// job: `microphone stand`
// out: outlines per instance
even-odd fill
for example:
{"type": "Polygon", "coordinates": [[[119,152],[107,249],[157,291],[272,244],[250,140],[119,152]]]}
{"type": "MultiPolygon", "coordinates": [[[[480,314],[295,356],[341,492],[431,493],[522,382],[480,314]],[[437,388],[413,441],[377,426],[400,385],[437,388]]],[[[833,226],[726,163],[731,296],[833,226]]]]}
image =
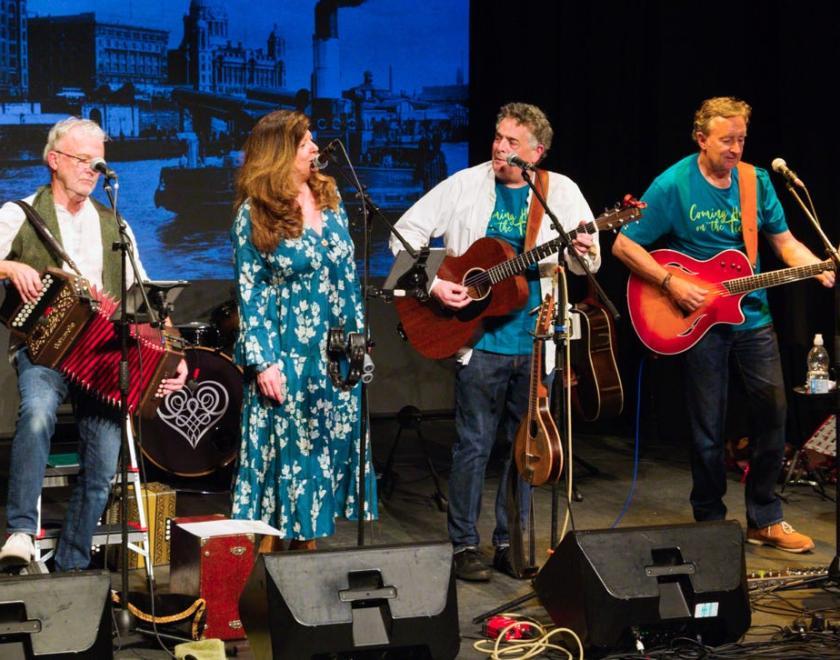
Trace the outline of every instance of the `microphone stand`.
{"type": "MultiPolygon", "coordinates": [[[[568,325],[568,300],[561,311],[559,304],[555,309],[554,337],[555,347],[555,369],[559,369],[562,376],[559,383],[555,375],[553,386],[552,406],[556,418],[562,413],[563,417],[559,420],[566,436],[567,445],[571,454],[571,397],[564,396],[564,406],[558,403],[558,388],[571,389],[571,374],[565,372],[566,356],[570,351],[571,329],[568,325]]],[[[558,254],[558,263],[562,263],[565,254],[571,255],[583,271],[592,287],[616,322],[621,318],[618,310],[604,291],[591,271],[587,262],[574,248],[559,220],[548,205],[546,199],[535,185],[527,168],[521,168],[522,176],[550,219],[563,247],[558,254]]],[[[556,482],[552,487],[551,543],[553,549],[559,541],[557,536],[558,494],[556,482]]],[[[567,481],[571,483],[573,457],[567,463],[567,481]]]]}
{"type": "MultiPolygon", "coordinates": [[[[834,392],[835,440],[835,466],[838,476],[835,485],[835,554],[829,566],[827,579],[835,584],[840,584],[840,388],[836,388],[834,392]]],[[[805,204],[792,182],[786,176],[786,188],[794,198],[815,230],[823,245],[826,252],[835,264],[835,273],[840,274],[840,255],[823,230],[806,187],[802,185],[808,198],[811,209],[805,204]]],[[[833,342],[835,375],[840,374],[840,294],[835,280],[834,291],[834,344],[833,342]]]]}
{"type": "MultiPolygon", "coordinates": [[[[358,191],[357,195],[360,199],[363,221],[364,238],[363,253],[364,269],[362,283],[363,336],[365,341],[365,355],[372,344],[369,340],[369,328],[367,304],[368,294],[370,262],[369,235],[370,230],[368,198],[353,166],[350,157],[341,141],[336,139],[335,143],[341,150],[350,173],[350,177],[341,169],[342,176],[358,191]]],[[[360,404],[360,437],[358,483],[358,494],[357,545],[361,547],[365,545],[365,505],[367,496],[365,482],[366,475],[369,425],[369,412],[367,386],[369,379],[362,378],[360,404]]]]}
{"type": "MultiPolygon", "coordinates": [[[[119,185],[116,178],[105,174],[103,185],[114,215],[120,237],[112,246],[113,251],[119,250],[121,263],[120,292],[120,312],[119,329],[121,356],[119,367],[120,411],[120,435],[121,439],[120,464],[121,499],[121,602],[115,616],[118,633],[122,636],[129,634],[136,629],[137,619],[128,609],[128,475],[128,458],[129,454],[128,431],[129,418],[128,397],[130,378],[128,357],[129,325],[127,307],[127,267],[129,259],[132,266],[134,278],[139,281],[139,272],[126,224],[117,211],[117,201],[119,185]]],[[[145,290],[141,287],[142,294],[147,309],[152,313],[145,290]]]]}
{"type": "Polygon", "coordinates": [[[549,207],[544,197],[534,184],[526,168],[522,168],[522,176],[550,219],[563,247],[559,252],[558,261],[562,258],[564,252],[571,254],[586,276],[598,295],[602,300],[616,322],[621,318],[617,309],[600,285],[586,262],[573,246],[557,217],[549,207]]]}
{"type": "MultiPolygon", "coordinates": [[[[375,216],[381,219],[388,226],[390,233],[396,237],[414,261],[411,268],[400,279],[400,283],[407,295],[425,301],[429,299],[428,288],[428,277],[425,267],[430,251],[429,246],[424,246],[418,251],[413,248],[372,200],[359,180],[348,153],[340,139],[333,142],[339,147],[343,155],[349,174],[343,169],[338,169],[342,178],[357,190],[356,197],[360,200],[363,218],[364,238],[363,256],[364,262],[363,284],[364,334],[367,343],[369,338],[368,299],[378,296],[389,302],[393,297],[393,292],[382,290],[369,284],[370,261],[370,248],[372,228],[370,217],[375,216]]],[[[362,378],[361,428],[358,495],[359,511],[357,534],[357,545],[364,546],[364,505],[366,500],[365,481],[367,439],[369,420],[367,385],[372,378],[362,378]]]]}
{"type": "MultiPolygon", "coordinates": [[[[555,404],[557,397],[557,387],[565,386],[564,380],[571,375],[565,373],[565,357],[568,353],[571,334],[568,317],[566,289],[564,284],[563,294],[555,307],[554,338],[556,351],[555,356],[555,371],[560,364],[561,374],[560,385],[555,373],[552,396],[552,407],[555,418],[561,408],[564,415],[563,429],[567,436],[568,447],[571,448],[571,396],[564,397],[564,405],[555,404]]],[[[559,220],[548,205],[544,197],[534,184],[527,169],[522,166],[522,176],[550,219],[562,246],[558,253],[558,263],[562,263],[564,253],[570,253],[583,270],[594,288],[602,298],[604,303],[616,321],[620,318],[618,311],[598,283],[586,262],[574,248],[559,220]]],[[[472,619],[473,624],[478,624],[496,615],[513,609],[537,596],[536,590],[532,589],[525,594],[488,611],[481,613],[472,619]]],[[[551,544],[553,550],[559,542],[557,535],[557,522],[559,506],[557,484],[552,484],[551,513],[551,544]]],[[[519,511],[513,512],[508,511],[508,515],[518,515],[519,511]]],[[[571,467],[567,461],[567,479],[571,467]]]]}

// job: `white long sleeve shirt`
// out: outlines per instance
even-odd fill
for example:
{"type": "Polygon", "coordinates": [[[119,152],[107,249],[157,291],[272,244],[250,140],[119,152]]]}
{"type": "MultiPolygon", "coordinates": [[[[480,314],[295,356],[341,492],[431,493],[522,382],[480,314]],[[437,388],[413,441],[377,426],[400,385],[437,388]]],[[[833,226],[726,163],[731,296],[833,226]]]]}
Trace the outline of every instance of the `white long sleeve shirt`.
{"type": "MultiPolygon", "coordinates": [[[[457,172],[437,185],[407,210],[396,224],[396,228],[413,247],[418,248],[429,243],[431,238],[442,237],[448,253],[459,257],[477,240],[484,237],[496,202],[496,181],[491,160],[476,166],[457,172]]],[[[547,204],[567,232],[577,227],[581,220],[588,221],[593,219],[592,213],[577,185],[569,177],[549,171],[547,204]]],[[[540,262],[542,297],[551,291],[554,266],[558,261],[556,252],[540,262]]],[[[557,237],[548,214],[544,214],[535,245],[540,245],[557,237]]],[[[590,271],[597,271],[601,262],[598,236],[594,233],[595,257],[587,256],[590,271]]],[[[571,272],[583,274],[575,259],[567,254],[566,261],[571,272]]],[[[403,246],[393,235],[390,240],[390,248],[395,255],[403,246]]],[[[466,350],[459,353],[459,358],[466,364],[472,351],[466,350]]],[[[546,368],[553,360],[553,351],[547,351],[546,368]]],[[[529,204],[533,194],[529,192],[529,204]]]]}

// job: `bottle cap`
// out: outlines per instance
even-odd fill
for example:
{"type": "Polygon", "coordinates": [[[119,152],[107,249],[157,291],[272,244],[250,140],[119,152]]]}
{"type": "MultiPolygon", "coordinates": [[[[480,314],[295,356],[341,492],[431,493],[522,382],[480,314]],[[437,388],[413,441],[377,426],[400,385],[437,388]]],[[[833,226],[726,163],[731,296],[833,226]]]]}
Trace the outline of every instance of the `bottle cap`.
{"type": "Polygon", "coordinates": [[[823,337],[821,333],[817,333],[814,337],[814,345],[817,346],[823,346],[824,344],[823,337]]]}

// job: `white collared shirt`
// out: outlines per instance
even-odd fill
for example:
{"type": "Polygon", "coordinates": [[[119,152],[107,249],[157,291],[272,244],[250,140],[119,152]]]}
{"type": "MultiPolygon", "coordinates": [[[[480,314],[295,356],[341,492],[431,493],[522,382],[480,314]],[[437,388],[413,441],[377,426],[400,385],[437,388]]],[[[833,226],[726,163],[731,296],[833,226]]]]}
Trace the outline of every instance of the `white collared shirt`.
{"type": "MultiPolygon", "coordinates": [[[[69,257],[76,263],[82,274],[91,284],[99,289],[103,289],[103,244],[98,211],[88,197],[77,214],[73,214],[60,204],[55,203],[56,214],[61,236],[61,242],[69,257]]],[[[6,202],[0,209],[0,259],[4,259],[9,255],[14,240],[26,219],[24,212],[18,205],[12,202],[6,202]]],[[[137,257],[141,278],[145,280],[148,278],[142,265],[137,257]]],[[[127,271],[129,284],[133,281],[130,262],[127,271]]],[[[128,231],[132,244],[137,245],[134,236],[129,226],[128,231]]],[[[35,194],[23,199],[31,205],[35,198],[35,194]]],[[[63,270],[73,272],[68,264],[63,264],[63,270]]],[[[110,293],[118,295],[119,291],[110,293]]]]}

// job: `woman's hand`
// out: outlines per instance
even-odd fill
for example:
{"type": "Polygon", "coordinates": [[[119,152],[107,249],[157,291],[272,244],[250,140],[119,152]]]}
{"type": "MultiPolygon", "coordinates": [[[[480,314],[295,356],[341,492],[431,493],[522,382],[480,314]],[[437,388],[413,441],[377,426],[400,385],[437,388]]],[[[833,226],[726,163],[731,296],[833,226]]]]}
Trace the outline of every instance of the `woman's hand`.
{"type": "Polygon", "coordinates": [[[286,379],[276,364],[272,365],[258,374],[256,378],[258,386],[262,395],[281,404],[286,396],[286,379]]]}

